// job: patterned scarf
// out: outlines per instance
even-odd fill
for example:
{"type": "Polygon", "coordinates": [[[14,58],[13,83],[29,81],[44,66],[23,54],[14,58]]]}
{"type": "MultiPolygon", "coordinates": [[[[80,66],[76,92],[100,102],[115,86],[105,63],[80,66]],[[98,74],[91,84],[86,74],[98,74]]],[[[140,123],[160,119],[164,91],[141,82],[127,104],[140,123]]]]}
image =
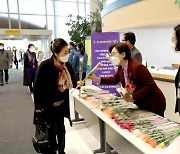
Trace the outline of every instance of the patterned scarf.
{"type": "Polygon", "coordinates": [[[57,82],[58,90],[62,92],[63,92],[67,89],[71,89],[73,86],[70,74],[66,66],[65,67],[65,63],[60,63],[55,60],[55,57],[54,60],[54,64],[59,73],[59,78],[58,76],[57,82]]]}
{"type": "Polygon", "coordinates": [[[27,51],[29,62],[30,62],[34,63],[32,64],[35,65],[35,57],[34,53],[30,52],[32,51],[27,50],[27,51]]]}

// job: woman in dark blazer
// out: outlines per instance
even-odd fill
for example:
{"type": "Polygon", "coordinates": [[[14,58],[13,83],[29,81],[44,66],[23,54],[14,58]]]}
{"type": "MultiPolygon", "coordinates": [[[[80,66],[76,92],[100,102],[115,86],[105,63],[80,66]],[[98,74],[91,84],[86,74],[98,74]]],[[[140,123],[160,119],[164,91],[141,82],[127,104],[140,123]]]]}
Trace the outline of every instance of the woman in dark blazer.
{"type": "Polygon", "coordinates": [[[35,76],[38,64],[38,62],[36,58],[36,53],[34,52],[35,50],[35,46],[33,44],[29,44],[28,46],[28,50],[24,53],[24,66],[23,81],[23,85],[25,86],[29,86],[29,89],[31,93],[33,93],[34,83],[35,76]]]}
{"type": "Polygon", "coordinates": [[[153,112],[162,116],[164,116],[164,112],[166,107],[166,102],[165,98],[163,94],[154,81],[151,75],[145,66],[135,60],[132,59],[129,47],[124,43],[120,43],[113,45],[114,46],[109,49],[112,49],[111,54],[112,55],[111,60],[114,65],[118,65],[118,70],[115,75],[111,77],[101,78],[98,77],[93,74],[89,78],[96,82],[100,82],[100,84],[117,84],[118,82],[122,82],[121,83],[124,88],[126,84],[133,83],[136,87],[132,94],[133,95],[127,95],[123,98],[128,102],[133,102],[141,109],[142,109],[153,112]]]}
{"type": "MultiPolygon", "coordinates": [[[[70,117],[69,100],[69,89],[73,88],[72,82],[73,78],[73,70],[68,62],[69,54],[68,46],[67,42],[60,38],[56,38],[52,43],[51,48],[53,55],[50,59],[43,61],[38,68],[35,80],[34,92],[35,114],[35,120],[38,114],[42,114],[44,119],[50,126],[49,133],[49,137],[51,148],[50,154],[55,154],[57,149],[60,154],[64,154],[65,142],[65,134],[64,117],[68,118],[71,126],[72,124],[70,117]],[[58,141],[56,143],[56,136],[58,141]]],[[[36,121],[33,122],[36,123],[36,121]]]]}
{"type": "MultiPolygon", "coordinates": [[[[177,73],[177,74],[175,78],[176,95],[176,99],[175,114],[177,111],[180,115],[180,66],[177,73]]],[[[172,36],[173,49],[178,52],[180,52],[180,25],[177,25],[174,29],[173,38],[172,36]]]]}

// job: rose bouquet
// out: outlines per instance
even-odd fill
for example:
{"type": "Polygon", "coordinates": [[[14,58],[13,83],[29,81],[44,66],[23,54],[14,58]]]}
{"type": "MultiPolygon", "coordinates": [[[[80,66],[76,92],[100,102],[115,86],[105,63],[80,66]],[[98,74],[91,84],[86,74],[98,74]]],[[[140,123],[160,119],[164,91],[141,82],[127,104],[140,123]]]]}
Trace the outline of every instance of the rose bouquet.
{"type": "Polygon", "coordinates": [[[136,87],[134,84],[126,84],[124,89],[122,86],[117,88],[116,90],[123,96],[130,95],[131,95],[136,87]]]}

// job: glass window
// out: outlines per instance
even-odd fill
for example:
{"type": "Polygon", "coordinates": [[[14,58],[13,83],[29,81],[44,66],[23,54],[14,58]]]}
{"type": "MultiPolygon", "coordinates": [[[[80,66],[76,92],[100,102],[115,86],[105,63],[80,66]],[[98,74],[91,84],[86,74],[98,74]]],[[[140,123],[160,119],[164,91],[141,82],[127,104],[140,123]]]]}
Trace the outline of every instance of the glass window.
{"type": "Polygon", "coordinates": [[[7,13],[8,12],[7,5],[7,0],[1,0],[0,5],[0,12],[2,13],[3,12],[7,13]]]}
{"type": "Polygon", "coordinates": [[[19,0],[19,3],[20,13],[33,14],[41,14],[45,15],[45,1],[43,0],[19,0]]]}
{"type": "Polygon", "coordinates": [[[52,34],[53,32],[52,37],[53,38],[55,38],[54,33],[55,32],[54,27],[54,16],[48,16],[48,20],[47,18],[48,22],[47,25],[48,23],[48,30],[52,30],[52,34]]]}
{"type": "Polygon", "coordinates": [[[11,26],[12,29],[19,29],[19,21],[18,23],[19,19],[18,21],[18,15],[10,14],[11,26]]]}
{"type": "Polygon", "coordinates": [[[76,3],[78,0],[59,0],[61,1],[65,1],[72,2],[76,3]]]}
{"type": "Polygon", "coordinates": [[[77,3],[69,2],[55,1],[55,9],[56,15],[67,16],[70,14],[73,14],[75,17],[78,13],[77,12],[77,3]]]}
{"type": "Polygon", "coordinates": [[[18,13],[17,2],[17,0],[12,0],[10,1],[9,2],[9,9],[10,13],[18,13]]]}
{"type": "Polygon", "coordinates": [[[90,14],[90,4],[86,4],[86,16],[89,16],[90,14]]]}
{"type": "Polygon", "coordinates": [[[85,0],[78,0],[80,4],[81,3],[85,3],[85,0]]]}
{"type": "Polygon", "coordinates": [[[69,20],[68,17],[56,17],[56,35],[57,39],[58,37],[62,38],[68,42],[69,42],[70,38],[68,32],[69,27],[64,24],[69,20]]]}
{"type": "Polygon", "coordinates": [[[54,15],[53,1],[51,0],[47,0],[47,15],[54,15]]]}
{"type": "Polygon", "coordinates": [[[45,16],[31,15],[20,15],[21,24],[21,28],[24,29],[46,29],[46,18],[45,16]]]}
{"type": "Polygon", "coordinates": [[[85,17],[86,13],[85,15],[85,4],[81,3],[79,3],[79,15],[83,17],[85,17]]]}
{"type": "Polygon", "coordinates": [[[0,28],[9,28],[9,24],[8,15],[6,14],[0,14],[0,22],[1,20],[0,24],[0,28]]]}

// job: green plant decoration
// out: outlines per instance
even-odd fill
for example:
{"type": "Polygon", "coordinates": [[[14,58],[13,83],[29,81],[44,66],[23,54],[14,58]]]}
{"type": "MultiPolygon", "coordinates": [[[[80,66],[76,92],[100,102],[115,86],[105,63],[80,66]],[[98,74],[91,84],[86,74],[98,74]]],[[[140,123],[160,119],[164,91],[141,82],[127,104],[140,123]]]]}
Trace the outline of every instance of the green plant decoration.
{"type": "Polygon", "coordinates": [[[179,5],[179,9],[180,7],[180,0],[175,0],[175,4],[178,5],[179,5]]]}
{"type": "Polygon", "coordinates": [[[70,14],[69,16],[68,14],[69,21],[68,21],[64,24],[67,25],[69,28],[68,33],[70,37],[70,40],[76,43],[80,42],[84,43],[86,36],[89,36],[91,34],[91,30],[90,23],[87,19],[78,15],[79,16],[73,17],[72,14],[70,14]]]}
{"type": "Polygon", "coordinates": [[[102,23],[101,12],[103,9],[103,4],[105,0],[97,0],[99,1],[95,1],[93,2],[97,3],[98,8],[97,8],[95,12],[91,12],[90,14],[91,24],[91,31],[94,32],[102,32],[102,23]]]}
{"type": "Polygon", "coordinates": [[[103,9],[103,4],[105,0],[96,0],[98,1],[93,1],[98,4],[97,5],[98,7],[95,12],[91,12],[90,15],[90,22],[88,21],[89,19],[87,19],[78,15],[79,16],[74,17],[72,14],[68,15],[69,20],[65,23],[69,28],[68,33],[70,37],[70,40],[76,43],[81,42],[85,43],[85,40],[86,36],[90,36],[91,34],[91,32],[102,32],[102,25],[101,12],[103,9]]]}

